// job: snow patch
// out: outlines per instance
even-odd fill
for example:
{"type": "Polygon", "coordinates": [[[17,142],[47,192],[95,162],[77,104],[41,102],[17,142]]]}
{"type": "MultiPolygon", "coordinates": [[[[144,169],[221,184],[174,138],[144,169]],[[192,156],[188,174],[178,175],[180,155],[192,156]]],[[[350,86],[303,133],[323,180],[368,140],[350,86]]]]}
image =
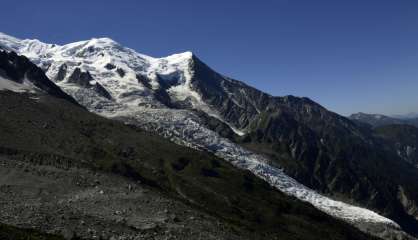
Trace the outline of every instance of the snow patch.
{"type": "Polygon", "coordinates": [[[0,76],[0,91],[5,91],[5,90],[19,93],[28,92],[34,93],[39,89],[34,86],[30,81],[26,80],[23,81],[23,83],[18,83],[4,78],[0,76]]]}

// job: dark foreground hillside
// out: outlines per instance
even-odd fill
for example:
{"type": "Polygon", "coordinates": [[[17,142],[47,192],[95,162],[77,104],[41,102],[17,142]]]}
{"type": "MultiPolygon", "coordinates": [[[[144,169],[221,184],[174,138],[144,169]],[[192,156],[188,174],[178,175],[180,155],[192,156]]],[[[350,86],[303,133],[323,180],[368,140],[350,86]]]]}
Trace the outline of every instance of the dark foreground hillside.
{"type": "Polygon", "coordinates": [[[246,171],[240,170],[209,154],[176,145],[158,137],[126,125],[99,117],[65,100],[43,95],[19,94],[3,91],[0,94],[0,206],[0,222],[16,226],[60,234],[69,239],[76,236],[108,239],[112,236],[139,237],[143,239],[333,239],[371,239],[346,223],[338,221],[306,204],[272,189],[268,184],[246,171]]]}
{"type": "MultiPolygon", "coordinates": [[[[41,233],[37,231],[33,230],[26,229],[22,229],[2,224],[0,224],[0,239],[5,240],[9,239],[20,240],[64,240],[64,238],[60,236],[49,234],[41,233]]],[[[76,237],[72,239],[76,240],[76,237]]]]}

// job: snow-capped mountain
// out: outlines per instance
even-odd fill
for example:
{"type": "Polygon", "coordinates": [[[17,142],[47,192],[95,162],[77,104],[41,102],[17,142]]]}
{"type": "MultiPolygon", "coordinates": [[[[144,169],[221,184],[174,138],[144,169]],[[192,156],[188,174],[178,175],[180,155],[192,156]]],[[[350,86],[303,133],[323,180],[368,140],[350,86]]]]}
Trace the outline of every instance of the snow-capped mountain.
{"type": "MultiPolygon", "coordinates": [[[[280,165],[274,164],[264,155],[253,152],[234,141],[223,136],[221,131],[216,131],[220,127],[229,130],[234,137],[253,136],[257,133],[262,134],[261,138],[273,136],[278,138],[294,120],[285,117],[291,115],[298,121],[307,125],[314,121],[325,121],[342,127],[344,131],[366,138],[350,121],[330,113],[310,100],[291,97],[277,98],[261,92],[242,83],[214,72],[190,52],[181,53],[162,58],[155,58],[144,55],[123,46],[108,38],[100,38],[63,45],[46,44],[36,40],[21,40],[0,33],[0,46],[7,51],[13,51],[25,56],[44,70],[47,76],[51,79],[63,90],[92,112],[110,118],[118,119],[158,133],[180,144],[209,151],[238,167],[249,170],[284,193],[298,198],[335,217],[351,223],[360,229],[378,236],[388,238],[400,233],[401,229],[397,223],[370,210],[345,203],[326,197],[307,187],[285,174],[280,165]],[[278,115],[284,114],[286,122],[272,125],[278,115]]],[[[295,141],[291,153],[296,156],[304,151],[301,145],[295,141]]],[[[312,141],[320,145],[327,145],[328,140],[325,136],[312,141]]]]}
{"type": "Polygon", "coordinates": [[[405,120],[409,119],[413,119],[418,118],[418,113],[414,112],[409,112],[411,113],[403,114],[399,114],[391,115],[391,117],[401,119],[405,119],[405,120]]]}
{"type": "Polygon", "coordinates": [[[71,91],[82,91],[81,95],[88,93],[87,101],[94,99],[89,106],[97,111],[109,114],[118,113],[123,109],[128,110],[140,108],[160,108],[175,105],[189,105],[213,115],[217,114],[209,106],[202,101],[201,96],[194,89],[191,82],[192,78],[192,66],[194,57],[191,51],[162,58],[154,58],[137,53],[133,50],[122,46],[108,38],[102,38],[68,44],[63,46],[42,43],[37,40],[20,40],[0,34],[0,40],[5,48],[26,56],[43,69],[49,78],[53,80],[64,89],[71,91]]]}

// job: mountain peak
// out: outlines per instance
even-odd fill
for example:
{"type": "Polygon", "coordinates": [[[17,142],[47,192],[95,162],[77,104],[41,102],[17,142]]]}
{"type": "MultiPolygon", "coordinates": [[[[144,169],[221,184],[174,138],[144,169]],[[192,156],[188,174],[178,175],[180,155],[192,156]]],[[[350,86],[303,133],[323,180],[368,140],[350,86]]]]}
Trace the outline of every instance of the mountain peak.
{"type": "Polygon", "coordinates": [[[188,61],[192,60],[195,55],[190,51],[187,51],[185,52],[173,54],[163,58],[164,59],[171,62],[181,62],[188,61]]]}
{"type": "Polygon", "coordinates": [[[362,112],[358,112],[358,113],[351,114],[350,117],[350,118],[354,119],[358,119],[365,118],[365,117],[378,119],[384,118],[388,118],[389,117],[381,114],[371,114],[362,112]]]}
{"type": "Polygon", "coordinates": [[[93,38],[87,41],[89,44],[94,45],[119,45],[119,43],[110,38],[106,37],[102,37],[100,38],[93,38]]]}

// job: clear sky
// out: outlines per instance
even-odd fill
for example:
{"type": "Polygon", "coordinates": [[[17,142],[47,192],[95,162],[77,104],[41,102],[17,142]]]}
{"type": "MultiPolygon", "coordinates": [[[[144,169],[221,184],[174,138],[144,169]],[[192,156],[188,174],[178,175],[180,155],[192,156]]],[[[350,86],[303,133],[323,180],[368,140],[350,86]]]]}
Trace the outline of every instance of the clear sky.
{"type": "Polygon", "coordinates": [[[273,95],[292,95],[309,97],[330,109],[344,115],[357,111],[388,114],[418,112],[418,0],[226,0],[66,0],[2,0],[0,12],[0,31],[20,38],[37,38],[41,41],[60,44],[97,37],[109,37],[142,53],[157,57],[188,50],[192,51],[202,60],[219,72],[245,82],[273,95]]]}

